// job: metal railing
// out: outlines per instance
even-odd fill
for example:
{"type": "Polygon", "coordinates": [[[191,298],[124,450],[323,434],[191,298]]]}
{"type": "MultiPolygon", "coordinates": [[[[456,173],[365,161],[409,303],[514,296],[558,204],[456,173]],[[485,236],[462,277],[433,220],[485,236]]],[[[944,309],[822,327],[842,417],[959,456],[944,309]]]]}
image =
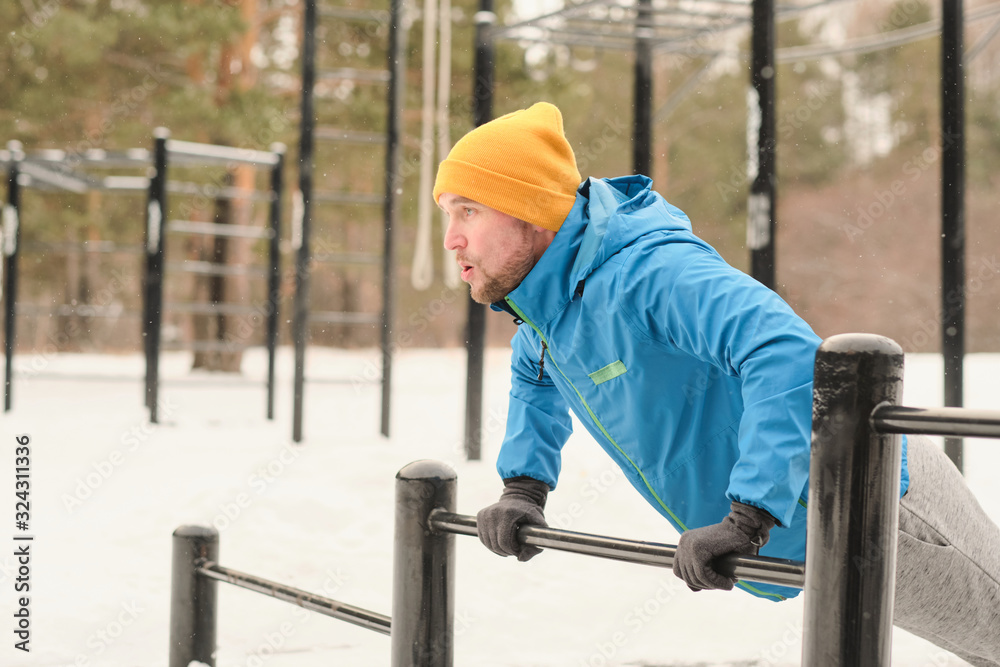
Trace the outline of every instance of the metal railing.
{"type": "Polygon", "coordinates": [[[912,408],[898,405],[902,392],[904,354],[898,344],[885,337],[861,334],[843,334],[826,339],[817,351],[814,375],[813,421],[810,472],[802,667],[825,667],[831,665],[885,667],[890,665],[902,444],[900,433],[1000,438],[1000,412],[957,408],[912,408]]]}
{"type": "MultiPolygon", "coordinates": [[[[273,144],[271,152],[173,140],[165,128],[154,130],[154,150],[134,149],[119,154],[96,149],[71,154],[58,150],[44,150],[26,156],[19,142],[11,142],[4,167],[8,170],[7,202],[0,205],[4,230],[0,266],[7,265],[3,278],[4,342],[4,411],[12,410],[17,315],[77,315],[81,317],[100,317],[108,314],[89,306],[65,311],[69,304],[42,312],[32,305],[18,304],[20,254],[24,251],[46,251],[96,253],[144,253],[145,259],[142,280],[142,311],[139,315],[145,356],[145,398],[152,424],[159,421],[160,354],[163,348],[161,333],[164,291],[167,269],[180,264],[165,264],[165,232],[175,232],[258,239],[267,242],[268,265],[259,272],[215,264],[210,274],[214,278],[241,273],[258,276],[267,280],[267,298],[242,313],[256,315],[266,321],[263,336],[268,358],[266,412],[268,420],[274,418],[276,355],[279,325],[280,287],[280,234],[283,193],[284,145],[273,144]],[[145,242],[140,246],[123,246],[104,241],[86,243],[22,244],[22,190],[28,187],[44,191],[55,190],[81,194],[92,191],[147,192],[145,242]],[[169,193],[216,199],[241,199],[268,202],[268,227],[254,228],[246,226],[167,219],[169,193]],[[167,181],[168,166],[250,165],[270,170],[269,187],[265,192],[210,184],[167,181]],[[73,169],[78,164],[89,167],[152,167],[152,176],[107,176],[99,178],[73,169]]],[[[184,349],[236,351],[247,348],[245,344],[220,340],[190,344],[184,349]]],[[[206,275],[205,263],[193,263],[194,272],[206,275]]],[[[214,315],[224,315],[222,307],[208,310],[214,315]]]]}
{"type": "MultiPolygon", "coordinates": [[[[896,404],[902,392],[903,353],[895,341],[877,336],[850,334],[826,339],[816,354],[806,563],[759,556],[726,556],[716,561],[718,571],[740,579],[805,589],[803,667],[887,667],[890,663],[896,544],[901,467],[901,433],[1000,437],[1000,411],[908,408],[896,404]]],[[[453,663],[455,554],[454,535],[476,535],[476,518],[455,513],[457,475],[447,464],[423,459],[409,464],[397,473],[391,618],[218,565],[218,533],[214,529],[186,526],[174,532],[170,667],[186,667],[193,659],[214,667],[217,580],[255,591],[391,636],[392,667],[450,667],[453,663]]],[[[672,567],[676,546],[534,526],[521,526],[517,535],[522,544],[659,567],[672,567]]]]}
{"type": "MultiPolygon", "coordinates": [[[[160,355],[164,348],[161,329],[165,309],[178,309],[177,304],[164,304],[164,286],[168,265],[165,261],[166,234],[170,232],[260,239],[267,242],[268,264],[262,277],[266,278],[267,298],[253,307],[240,307],[239,314],[256,314],[264,320],[264,345],[267,351],[266,417],[273,420],[276,395],[276,353],[279,324],[280,292],[280,247],[282,203],[285,189],[283,178],[285,146],[273,143],[270,151],[264,151],[196,143],[171,139],[167,128],[155,128],[152,156],[153,173],[148,182],[145,239],[146,258],[143,285],[143,305],[142,328],[145,357],[145,400],[151,423],[159,423],[160,355]],[[172,190],[167,179],[170,166],[205,165],[233,165],[238,164],[269,169],[269,189],[261,198],[268,203],[268,226],[258,228],[169,218],[168,195],[172,190]]],[[[194,351],[235,351],[246,349],[246,344],[220,340],[216,341],[195,341],[183,347],[194,351]]],[[[222,315],[234,306],[225,304],[199,304],[206,309],[203,314],[222,315]]],[[[252,193],[229,187],[218,188],[213,198],[236,195],[242,197],[252,193]]],[[[230,271],[217,269],[212,277],[220,279],[230,271]]],[[[196,272],[204,273],[204,265],[195,265],[196,272]]],[[[186,194],[193,194],[190,189],[182,190],[186,194]]]]}
{"type": "MultiPolygon", "coordinates": [[[[632,540],[544,527],[526,525],[519,528],[518,535],[519,541],[524,544],[602,558],[672,569],[676,550],[674,545],[632,540]]],[[[800,588],[804,585],[804,567],[801,561],[755,556],[740,556],[731,554],[715,560],[715,567],[720,573],[743,580],[800,588]]],[[[476,517],[457,514],[440,509],[431,511],[429,525],[433,530],[462,535],[478,536],[476,517]]]]}
{"type": "Polygon", "coordinates": [[[172,586],[171,599],[169,667],[188,667],[192,660],[215,667],[217,613],[217,597],[216,582],[220,581],[297,605],[309,610],[387,635],[390,635],[390,620],[387,616],[223,566],[216,562],[219,556],[219,532],[213,528],[197,526],[181,526],[173,534],[172,586]]]}

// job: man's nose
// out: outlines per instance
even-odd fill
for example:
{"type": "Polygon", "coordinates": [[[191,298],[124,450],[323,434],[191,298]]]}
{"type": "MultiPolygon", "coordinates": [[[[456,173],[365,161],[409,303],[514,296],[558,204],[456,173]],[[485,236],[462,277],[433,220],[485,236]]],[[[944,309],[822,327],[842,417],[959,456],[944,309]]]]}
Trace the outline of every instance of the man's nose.
{"type": "Polygon", "coordinates": [[[453,216],[449,216],[449,222],[444,235],[444,248],[450,251],[457,250],[465,245],[465,239],[458,229],[459,225],[455,221],[453,216]]]}

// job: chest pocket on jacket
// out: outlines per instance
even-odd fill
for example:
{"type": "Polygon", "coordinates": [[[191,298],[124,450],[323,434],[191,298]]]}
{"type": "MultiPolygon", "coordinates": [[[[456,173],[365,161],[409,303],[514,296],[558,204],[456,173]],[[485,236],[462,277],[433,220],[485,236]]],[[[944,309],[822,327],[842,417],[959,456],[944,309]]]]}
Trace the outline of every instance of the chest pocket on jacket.
{"type": "Polygon", "coordinates": [[[623,374],[628,370],[625,365],[620,359],[600,369],[588,374],[596,386],[623,374]]]}

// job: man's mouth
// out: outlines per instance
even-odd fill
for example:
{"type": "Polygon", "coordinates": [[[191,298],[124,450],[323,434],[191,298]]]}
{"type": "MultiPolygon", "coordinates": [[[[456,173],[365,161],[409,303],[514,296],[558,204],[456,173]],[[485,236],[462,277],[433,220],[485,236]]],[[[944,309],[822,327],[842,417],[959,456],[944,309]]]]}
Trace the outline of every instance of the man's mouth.
{"type": "Polygon", "coordinates": [[[462,261],[458,261],[459,265],[461,269],[461,279],[467,282],[473,270],[473,266],[470,264],[462,261]]]}

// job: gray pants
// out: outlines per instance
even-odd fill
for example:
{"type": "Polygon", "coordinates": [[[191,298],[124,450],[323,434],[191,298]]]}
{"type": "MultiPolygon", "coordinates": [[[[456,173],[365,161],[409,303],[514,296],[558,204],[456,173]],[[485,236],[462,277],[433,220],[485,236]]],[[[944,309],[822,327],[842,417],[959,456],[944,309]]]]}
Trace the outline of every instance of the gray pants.
{"type": "Polygon", "coordinates": [[[977,667],[1000,667],[1000,528],[987,516],[966,485],[963,478],[940,448],[923,436],[908,436],[908,461],[911,483],[900,503],[894,624],[951,652],[977,667]]]}

